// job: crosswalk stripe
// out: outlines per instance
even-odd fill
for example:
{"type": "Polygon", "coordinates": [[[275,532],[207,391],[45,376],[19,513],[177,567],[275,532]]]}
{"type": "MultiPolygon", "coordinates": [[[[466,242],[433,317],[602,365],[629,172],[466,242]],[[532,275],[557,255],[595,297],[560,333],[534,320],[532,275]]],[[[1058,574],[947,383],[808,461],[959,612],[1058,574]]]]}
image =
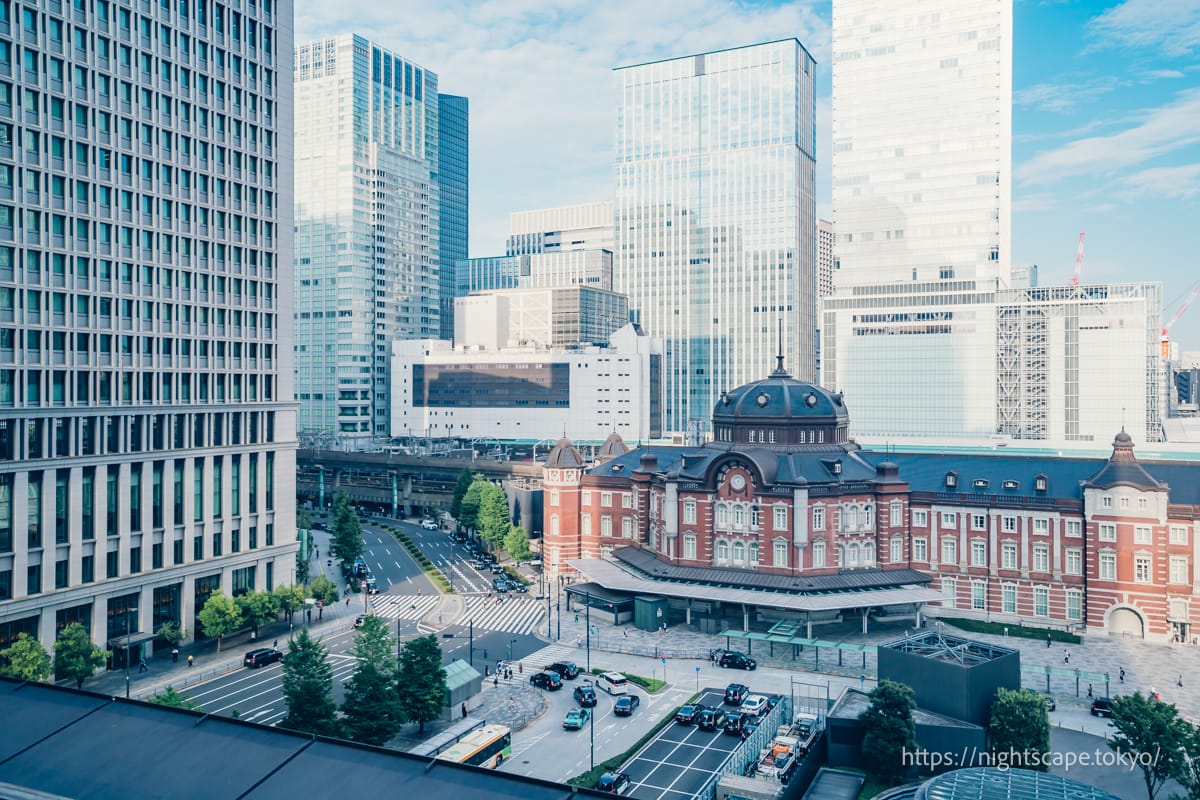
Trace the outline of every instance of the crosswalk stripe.
{"type": "Polygon", "coordinates": [[[388,619],[403,619],[412,620],[419,619],[431,611],[438,604],[438,597],[423,595],[392,595],[377,595],[371,598],[371,605],[373,613],[388,619]]]}
{"type": "MultiPolygon", "coordinates": [[[[501,603],[490,597],[464,595],[466,610],[456,621],[461,626],[471,620],[476,628],[520,634],[529,634],[535,631],[545,618],[545,609],[542,604],[526,599],[508,599],[501,603]]],[[[433,611],[438,602],[438,597],[425,595],[396,595],[375,595],[370,600],[373,613],[387,619],[419,620],[433,611]]]]}

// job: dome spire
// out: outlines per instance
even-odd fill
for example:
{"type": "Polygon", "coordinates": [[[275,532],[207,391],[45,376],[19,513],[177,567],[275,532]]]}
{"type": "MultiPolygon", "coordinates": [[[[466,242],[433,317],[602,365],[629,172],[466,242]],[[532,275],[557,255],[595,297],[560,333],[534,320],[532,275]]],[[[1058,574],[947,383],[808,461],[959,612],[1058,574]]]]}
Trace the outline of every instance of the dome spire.
{"type": "Polygon", "coordinates": [[[784,367],[783,341],[782,332],[782,317],[778,321],[778,338],[777,365],[775,370],[772,374],[772,377],[790,377],[784,367]]]}

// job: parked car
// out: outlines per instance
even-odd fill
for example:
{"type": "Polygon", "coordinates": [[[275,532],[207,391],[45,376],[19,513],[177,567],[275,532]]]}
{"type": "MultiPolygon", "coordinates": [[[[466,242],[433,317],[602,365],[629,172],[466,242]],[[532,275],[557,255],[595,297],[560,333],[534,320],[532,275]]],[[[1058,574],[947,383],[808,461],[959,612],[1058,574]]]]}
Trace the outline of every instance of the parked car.
{"type": "Polygon", "coordinates": [[[578,730],[582,728],[589,718],[589,712],[584,708],[573,708],[568,711],[563,720],[562,727],[567,730],[578,730]]]}
{"type": "Polygon", "coordinates": [[[573,694],[574,699],[578,702],[581,707],[593,707],[597,705],[598,701],[596,693],[590,682],[575,687],[573,694]]]}
{"type": "Polygon", "coordinates": [[[363,583],[363,589],[369,594],[378,594],[379,590],[377,581],[375,577],[368,574],[363,583]]]}
{"type": "Polygon", "coordinates": [[[439,529],[439,525],[435,520],[426,518],[422,520],[421,524],[421,528],[427,530],[433,530],[435,531],[439,529]]]}
{"type": "Polygon", "coordinates": [[[636,709],[640,706],[640,700],[638,696],[633,694],[627,694],[620,697],[614,702],[613,710],[614,716],[631,716],[636,709]]]}
{"type": "Polygon", "coordinates": [[[738,668],[751,671],[756,669],[756,661],[752,658],[740,652],[725,652],[719,657],[718,664],[723,668],[738,668]]]}
{"type": "Polygon", "coordinates": [[[1098,717],[1112,717],[1112,702],[1110,698],[1106,697],[1098,697],[1093,699],[1090,710],[1091,714],[1098,717]]]}
{"type": "Polygon", "coordinates": [[[602,775],[597,782],[595,789],[603,792],[620,795],[626,794],[631,786],[631,782],[628,774],[621,772],[609,772],[602,775]]]}
{"type": "Polygon", "coordinates": [[[735,705],[739,706],[745,700],[749,693],[749,687],[743,684],[735,683],[731,683],[726,688],[724,694],[724,703],[730,705],[735,705]]]}
{"type": "Polygon", "coordinates": [[[767,697],[760,695],[750,695],[744,700],[739,709],[740,713],[756,718],[769,711],[769,706],[767,697]]]}
{"type": "Polygon", "coordinates": [[[697,716],[696,721],[696,725],[699,729],[707,731],[714,731],[723,726],[725,721],[725,715],[724,711],[718,708],[704,708],[697,716]]]}
{"type": "Polygon", "coordinates": [[[732,712],[726,716],[723,729],[724,733],[741,737],[748,719],[747,716],[737,712],[732,712]]]}
{"type": "Polygon", "coordinates": [[[767,707],[767,711],[768,711],[776,707],[782,699],[782,695],[776,694],[772,694],[767,697],[768,704],[767,707]]]}
{"type": "Polygon", "coordinates": [[[273,648],[259,648],[246,653],[244,657],[244,666],[251,668],[258,668],[282,660],[283,656],[282,652],[273,648]]]}
{"type": "Polygon", "coordinates": [[[559,661],[551,664],[544,669],[555,672],[565,679],[573,679],[577,677],[579,672],[577,665],[569,661],[559,661]]]}
{"type": "Polygon", "coordinates": [[[683,725],[691,725],[695,724],[700,713],[705,710],[705,706],[698,704],[686,705],[680,707],[675,717],[676,722],[683,725]]]}
{"type": "Polygon", "coordinates": [[[540,672],[530,676],[530,682],[533,686],[551,691],[561,689],[563,685],[562,681],[558,674],[553,672],[540,672]]]}

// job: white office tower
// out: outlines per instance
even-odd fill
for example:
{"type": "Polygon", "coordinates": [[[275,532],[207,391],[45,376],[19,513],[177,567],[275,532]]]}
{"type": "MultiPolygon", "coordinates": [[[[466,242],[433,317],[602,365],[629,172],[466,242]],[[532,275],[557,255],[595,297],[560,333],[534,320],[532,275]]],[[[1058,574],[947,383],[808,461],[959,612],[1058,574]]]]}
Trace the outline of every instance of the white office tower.
{"type": "Polygon", "coordinates": [[[1012,0],[833,0],[833,201],[838,269],[834,273],[835,293],[824,302],[823,385],[845,392],[853,412],[853,430],[856,434],[969,436],[996,432],[995,291],[1009,286],[1010,242],[1012,0]]]}
{"type": "Polygon", "coordinates": [[[295,563],[295,441],[291,362],[292,116],[292,11],[290,3],[24,2],[3,2],[0,17],[0,191],[4,204],[0,216],[0,650],[26,632],[51,652],[59,629],[79,621],[119,667],[146,654],[164,622],[178,624],[190,638],[202,632],[196,614],[213,591],[231,595],[293,583],[295,563]]]}
{"type": "Polygon", "coordinates": [[[295,286],[296,379],[301,433],[350,445],[390,433],[390,342],[396,338],[436,338],[440,329],[439,288],[438,86],[437,75],[355,34],[343,35],[298,46],[295,51],[296,107],[296,213],[295,286]]]}
{"type": "Polygon", "coordinates": [[[610,200],[585,204],[529,211],[513,212],[510,216],[510,232],[506,247],[507,255],[515,255],[597,249],[612,250],[614,246],[613,204],[610,200]]]}
{"type": "Polygon", "coordinates": [[[792,375],[812,381],[815,368],[815,147],[813,59],[798,40],[784,40],[616,69],[618,108],[614,172],[616,243],[613,288],[629,295],[631,311],[650,336],[664,340],[665,426],[671,432],[696,431],[707,424],[720,393],[760,378],[777,362],[777,324],[782,321],[785,362],[792,375]]]}

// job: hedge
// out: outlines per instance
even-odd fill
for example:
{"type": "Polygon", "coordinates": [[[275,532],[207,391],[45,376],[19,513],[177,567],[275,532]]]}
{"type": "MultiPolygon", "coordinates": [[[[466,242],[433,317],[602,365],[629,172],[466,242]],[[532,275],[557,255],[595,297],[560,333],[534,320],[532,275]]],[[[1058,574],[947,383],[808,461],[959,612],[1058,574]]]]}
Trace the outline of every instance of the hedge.
{"type": "Polygon", "coordinates": [[[1078,644],[1082,640],[1079,636],[1062,630],[992,622],[967,618],[939,617],[945,623],[970,632],[991,634],[1000,636],[1004,635],[1043,640],[1048,636],[1053,641],[1063,643],[1078,644]]]}

